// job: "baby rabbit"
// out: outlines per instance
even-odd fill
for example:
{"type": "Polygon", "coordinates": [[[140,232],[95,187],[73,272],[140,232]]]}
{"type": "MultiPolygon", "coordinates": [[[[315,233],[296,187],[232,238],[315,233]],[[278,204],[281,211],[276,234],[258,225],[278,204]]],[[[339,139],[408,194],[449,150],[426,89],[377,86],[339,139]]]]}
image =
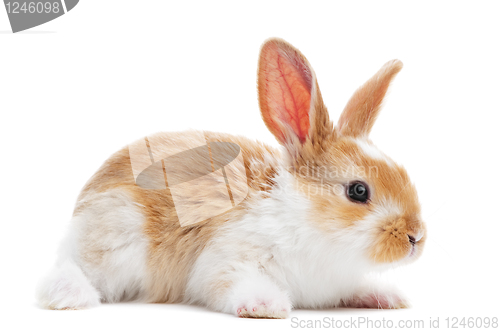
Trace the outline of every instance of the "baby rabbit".
{"type": "Polygon", "coordinates": [[[76,309],[93,307],[102,302],[135,301],[169,303],[196,303],[214,310],[244,317],[267,318],[286,318],[293,308],[328,308],[332,307],[399,308],[407,306],[406,300],[395,291],[368,282],[366,274],[414,261],[421,255],[426,235],[416,191],[404,169],[375,147],[368,137],[391,81],[403,66],[399,60],[388,61],[376,74],[353,94],[335,126],[330,120],[312,66],[300,52],[284,40],[274,38],[266,41],[261,49],[258,67],[258,91],[261,114],[265,124],[281,145],[281,150],[241,137],[218,133],[195,131],[156,134],[139,140],[111,156],[86,184],[78,198],[67,237],[62,245],[56,266],[38,287],[37,295],[40,305],[52,309],[76,309]]]}

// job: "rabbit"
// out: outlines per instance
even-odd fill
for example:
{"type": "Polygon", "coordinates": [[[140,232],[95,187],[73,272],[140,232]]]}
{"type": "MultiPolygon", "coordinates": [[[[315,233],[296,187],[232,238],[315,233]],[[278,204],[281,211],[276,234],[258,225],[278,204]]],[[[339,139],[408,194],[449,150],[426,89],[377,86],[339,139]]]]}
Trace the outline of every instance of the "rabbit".
{"type": "Polygon", "coordinates": [[[287,318],[292,309],[348,307],[355,308],[404,308],[409,306],[408,300],[393,286],[385,286],[370,278],[374,273],[415,261],[422,253],[426,237],[426,231],[416,190],[405,169],[379,150],[368,137],[391,81],[402,68],[402,61],[390,60],[370,79],[356,91],[334,125],[324,104],[313,68],[301,52],[282,39],[270,38],[262,45],[258,65],[258,99],[263,122],[281,145],[280,150],[243,137],[206,131],[159,133],[143,138],[112,155],[90,179],[79,194],[67,236],[61,246],[56,265],[37,287],[37,299],[41,307],[52,309],[80,309],[122,301],[134,301],[150,303],[184,303],[204,306],[211,310],[248,318],[287,318]],[[215,180],[209,180],[202,162],[186,152],[205,145],[210,153],[232,154],[222,167],[211,165],[215,180]],[[160,172],[147,176],[138,173],[154,163],[160,172]],[[166,155],[178,159],[167,167],[166,155]]]}

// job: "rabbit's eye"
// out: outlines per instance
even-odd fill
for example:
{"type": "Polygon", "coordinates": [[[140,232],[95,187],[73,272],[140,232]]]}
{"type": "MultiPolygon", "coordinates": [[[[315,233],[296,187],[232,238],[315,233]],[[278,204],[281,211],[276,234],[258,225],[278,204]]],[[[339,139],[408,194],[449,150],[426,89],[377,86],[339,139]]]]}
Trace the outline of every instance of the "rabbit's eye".
{"type": "Polygon", "coordinates": [[[368,201],[369,197],[369,190],[367,185],[361,182],[356,182],[349,184],[347,188],[347,196],[352,200],[356,202],[365,203],[368,201]]]}

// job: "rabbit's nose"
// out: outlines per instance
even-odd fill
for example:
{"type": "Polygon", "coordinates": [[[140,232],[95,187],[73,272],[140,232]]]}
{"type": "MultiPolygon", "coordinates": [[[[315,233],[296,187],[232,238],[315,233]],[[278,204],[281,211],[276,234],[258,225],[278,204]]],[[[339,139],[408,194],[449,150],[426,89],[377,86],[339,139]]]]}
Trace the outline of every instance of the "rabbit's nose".
{"type": "Polygon", "coordinates": [[[415,245],[417,241],[414,236],[407,234],[408,238],[409,238],[409,242],[413,245],[415,245]]]}

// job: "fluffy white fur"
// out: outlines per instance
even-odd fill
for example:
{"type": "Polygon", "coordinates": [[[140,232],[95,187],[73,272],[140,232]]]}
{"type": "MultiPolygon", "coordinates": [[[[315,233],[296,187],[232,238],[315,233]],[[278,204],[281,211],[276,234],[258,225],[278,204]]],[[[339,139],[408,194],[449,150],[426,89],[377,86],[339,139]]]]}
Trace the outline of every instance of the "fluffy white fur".
{"type": "Polygon", "coordinates": [[[39,303],[42,307],[53,309],[75,309],[93,307],[99,305],[101,296],[98,291],[94,288],[78,266],[72,260],[67,260],[58,263],[53,269],[49,275],[42,280],[37,289],[37,296],[39,303]]]}
{"type": "Polygon", "coordinates": [[[107,302],[116,302],[122,300],[139,299],[143,297],[146,268],[147,241],[142,230],[144,218],[134,202],[123,192],[119,190],[113,190],[103,193],[91,194],[78,203],[87,205],[83,213],[73,217],[67,237],[60,247],[58,262],[49,275],[38,285],[37,298],[42,306],[57,309],[90,307],[98,305],[100,301],[107,302]]]}
{"type": "Polygon", "coordinates": [[[389,165],[394,165],[394,162],[386,155],[373,144],[368,141],[368,140],[362,138],[353,139],[356,143],[366,155],[374,159],[378,159],[379,160],[384,161],[389,165]]]}

